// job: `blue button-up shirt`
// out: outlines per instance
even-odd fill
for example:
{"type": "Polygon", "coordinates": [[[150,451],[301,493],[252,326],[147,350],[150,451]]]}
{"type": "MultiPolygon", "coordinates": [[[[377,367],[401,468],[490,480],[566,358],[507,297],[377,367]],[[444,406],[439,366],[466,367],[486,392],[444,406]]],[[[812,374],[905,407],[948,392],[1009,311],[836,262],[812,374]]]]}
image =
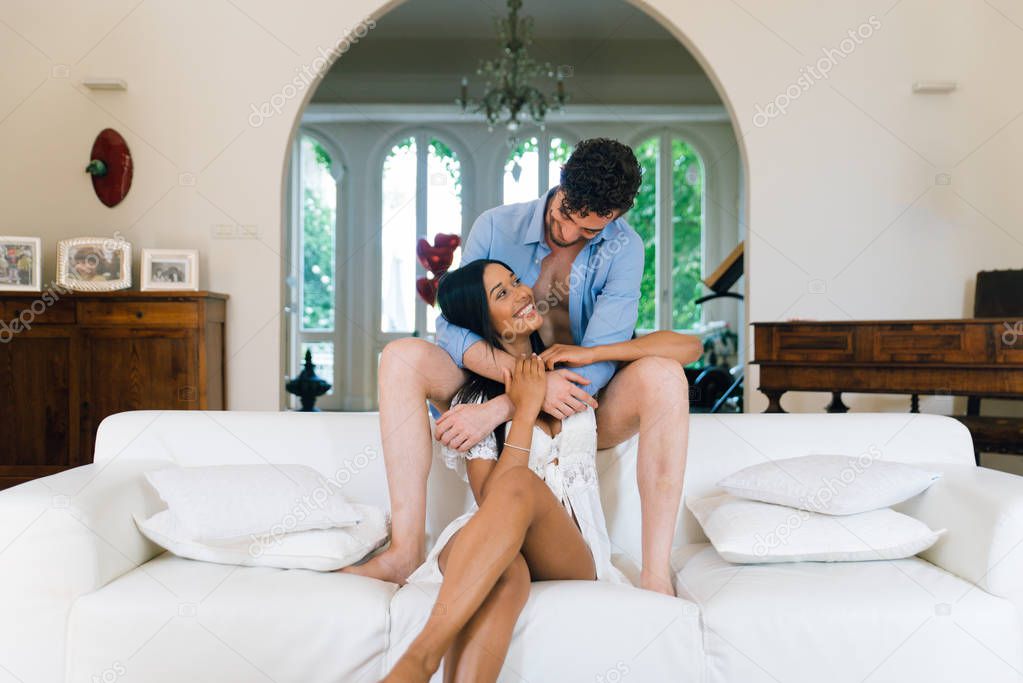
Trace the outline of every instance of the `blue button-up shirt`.
{"type": "MultiPolygon", "coordinates": [[[[632,337],[637,322],[641,280],[644,266],[644,248],[641,238],[621,217],[609,223],[596,237],[589,240],[574,260],[569,280],[569,312],[571,332],[575,344],[589,347],[626,341],[632,337]]],[[[497,207],[484,212],[474,223],[463,249],[462,264],[483,258],[500,260],[508,264],[522,281],[533,287],[539,275],[542,261],[551,251],[544,238],[544,222],[547,200],[552,192],[534,201],[497,207]]],[[[437,318],[437,343],[445,349],[459,367],[463,367],[463,356],[467,349],[481,339],[478,335],[447,322],[442,315],[437,318]]],[[[583,387],[593,395],[606,385],[615,372],[616,363],[607,361],[573,369],[591,382],[583,387]]]]}

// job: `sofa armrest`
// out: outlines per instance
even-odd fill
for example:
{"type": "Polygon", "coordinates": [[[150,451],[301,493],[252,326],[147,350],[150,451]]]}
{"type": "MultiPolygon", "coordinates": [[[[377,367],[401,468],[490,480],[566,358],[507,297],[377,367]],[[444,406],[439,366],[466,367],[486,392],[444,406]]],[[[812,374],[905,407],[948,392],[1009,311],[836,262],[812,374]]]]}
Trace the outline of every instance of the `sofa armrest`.
{"type": "Polygon", "coordinates": [[[132,521],[132,513],[146,515],[163,507],[156,495],[150,491],[142,476],[145,471],[168,466],[167,462],[135,460],[79,467],[0,491],[0,603],[5,607],[0,612],[0,682],[7,673],[22,681],[63,681],[65,636],[70,607],[78,596],[95,590],[157,555],[161,550],[142,536],[132,521]]]}
{"type": "Polygon", "coordinates": [[[1023,605],[1023,477],[971,465],[953,465],[943,464],[930,467],[943,473],[943,477],[922,494],[899,505],[895,509],[918,519],[934,529],[947,528],[947,533],[931,548],[919,555],[926,560],[973,583],[991,594],[1011,599],[1018,605],[1023,605]]]}

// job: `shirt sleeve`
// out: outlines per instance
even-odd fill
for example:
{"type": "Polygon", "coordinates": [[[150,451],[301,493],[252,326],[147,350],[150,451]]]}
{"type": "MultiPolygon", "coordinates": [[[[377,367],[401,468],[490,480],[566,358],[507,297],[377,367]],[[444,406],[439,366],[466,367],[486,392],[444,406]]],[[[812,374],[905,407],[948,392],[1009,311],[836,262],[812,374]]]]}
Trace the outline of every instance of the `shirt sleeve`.
{"type": "MultiPolygon", "coordinates": [[[[464,328],[449,323],[441,314],[436,321],[436,343],[447,352],[457,366],[463,368],[463,357],[467,349],[483,338],[464,328]]],[[[490,210],[480,215],[474,223],[466,240],[461,257],[461,263],[466,264],[472,261],[489,257],[493,238],[493,220],[490,210]]]]}
{"type": "MultiPolygon", "coordinates": [[[[628,230],[601,245],[612,260],[604,288],[597,297],[580,345],[586,347],[598,346],[627,341],[632,338],[638,318],[638,306],[644,262],[644,251],[642,241],[634,231],[628,230]]],[[[616,370],[617,364],[611,361],[604,361],[572,369],[591,383],[582,387],[593,396],[608,383],[616,370]]]]}

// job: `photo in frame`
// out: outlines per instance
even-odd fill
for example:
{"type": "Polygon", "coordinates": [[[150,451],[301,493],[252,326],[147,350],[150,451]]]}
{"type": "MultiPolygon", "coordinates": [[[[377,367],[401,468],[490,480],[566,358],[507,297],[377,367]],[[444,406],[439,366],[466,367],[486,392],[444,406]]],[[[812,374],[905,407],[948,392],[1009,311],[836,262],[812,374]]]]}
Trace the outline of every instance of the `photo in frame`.
{"type": "Polygon", "coordinates": [[[142,262],[140,275],[142,291],[197,291],[199,287],[199,274],[198,251],[185,249],[151,249],[143,248],[142,253],[142,262]]]}
{"type": "Polygon", "coordinates": [[[0,236],[0,291],[16,291],[41,292],[41,273],[42,267],[41,240],[35,237],[13,236],[0,236]]]}
{"type": "Polygon", "coordinates": [[[123,239],[116,239],[92,237],[82,237],[58,241],[58,254],[57,283],[71,290],[87,292],[112,291],[131,288],[131,244],[123,239]]]}

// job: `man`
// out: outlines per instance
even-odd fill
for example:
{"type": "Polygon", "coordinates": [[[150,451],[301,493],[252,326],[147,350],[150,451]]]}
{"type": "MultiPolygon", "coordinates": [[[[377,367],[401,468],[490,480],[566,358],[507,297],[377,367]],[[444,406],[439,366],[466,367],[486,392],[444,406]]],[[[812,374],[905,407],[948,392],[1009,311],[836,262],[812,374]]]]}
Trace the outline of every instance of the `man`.
{"type": "MultiPolygon", "coordinates": [[[[477,219],[464,246],[462,262],[491,257],[506,262],[534,291],[544,322],[540,332],[545,344],[603,345],[631,339],[637,318],[644,259],[643,241],[621,216],[631,208],[642,179],[633,150],[615,140],[593,139],[580,142],[563,168],[560,185],[536,201],[490,209],[477,219]]],[[[642,587],[672,595],[670,553],[681,492],[688,435],[688,385],[681,365],[675,360],[650,356],[616,369],[614,362],[548,372],[544,411],[560,419],[591,406],[596,409],[598,448],[610,448],[640,433],[637,476],[642,505],[642,587]]],[[[422,562],[425,552],[426,483],[433,455],[426,401],[445,409],[465,378],[461,366],[501,382],[503,368],[513,368],[514,359],[466,330],[451,325],[438,318],[437,345],[415,337],[398,340],[384,347],[379,370],[380,419],[392,512],[392,540],[389,549],[364,564],[345,571],[400,583],[422,562]]],[[[436,437],[446,445],[465,451],[512,416],[512,404],[504,395],[482,404],[461,404],[438,419],[436,437]]]]}

